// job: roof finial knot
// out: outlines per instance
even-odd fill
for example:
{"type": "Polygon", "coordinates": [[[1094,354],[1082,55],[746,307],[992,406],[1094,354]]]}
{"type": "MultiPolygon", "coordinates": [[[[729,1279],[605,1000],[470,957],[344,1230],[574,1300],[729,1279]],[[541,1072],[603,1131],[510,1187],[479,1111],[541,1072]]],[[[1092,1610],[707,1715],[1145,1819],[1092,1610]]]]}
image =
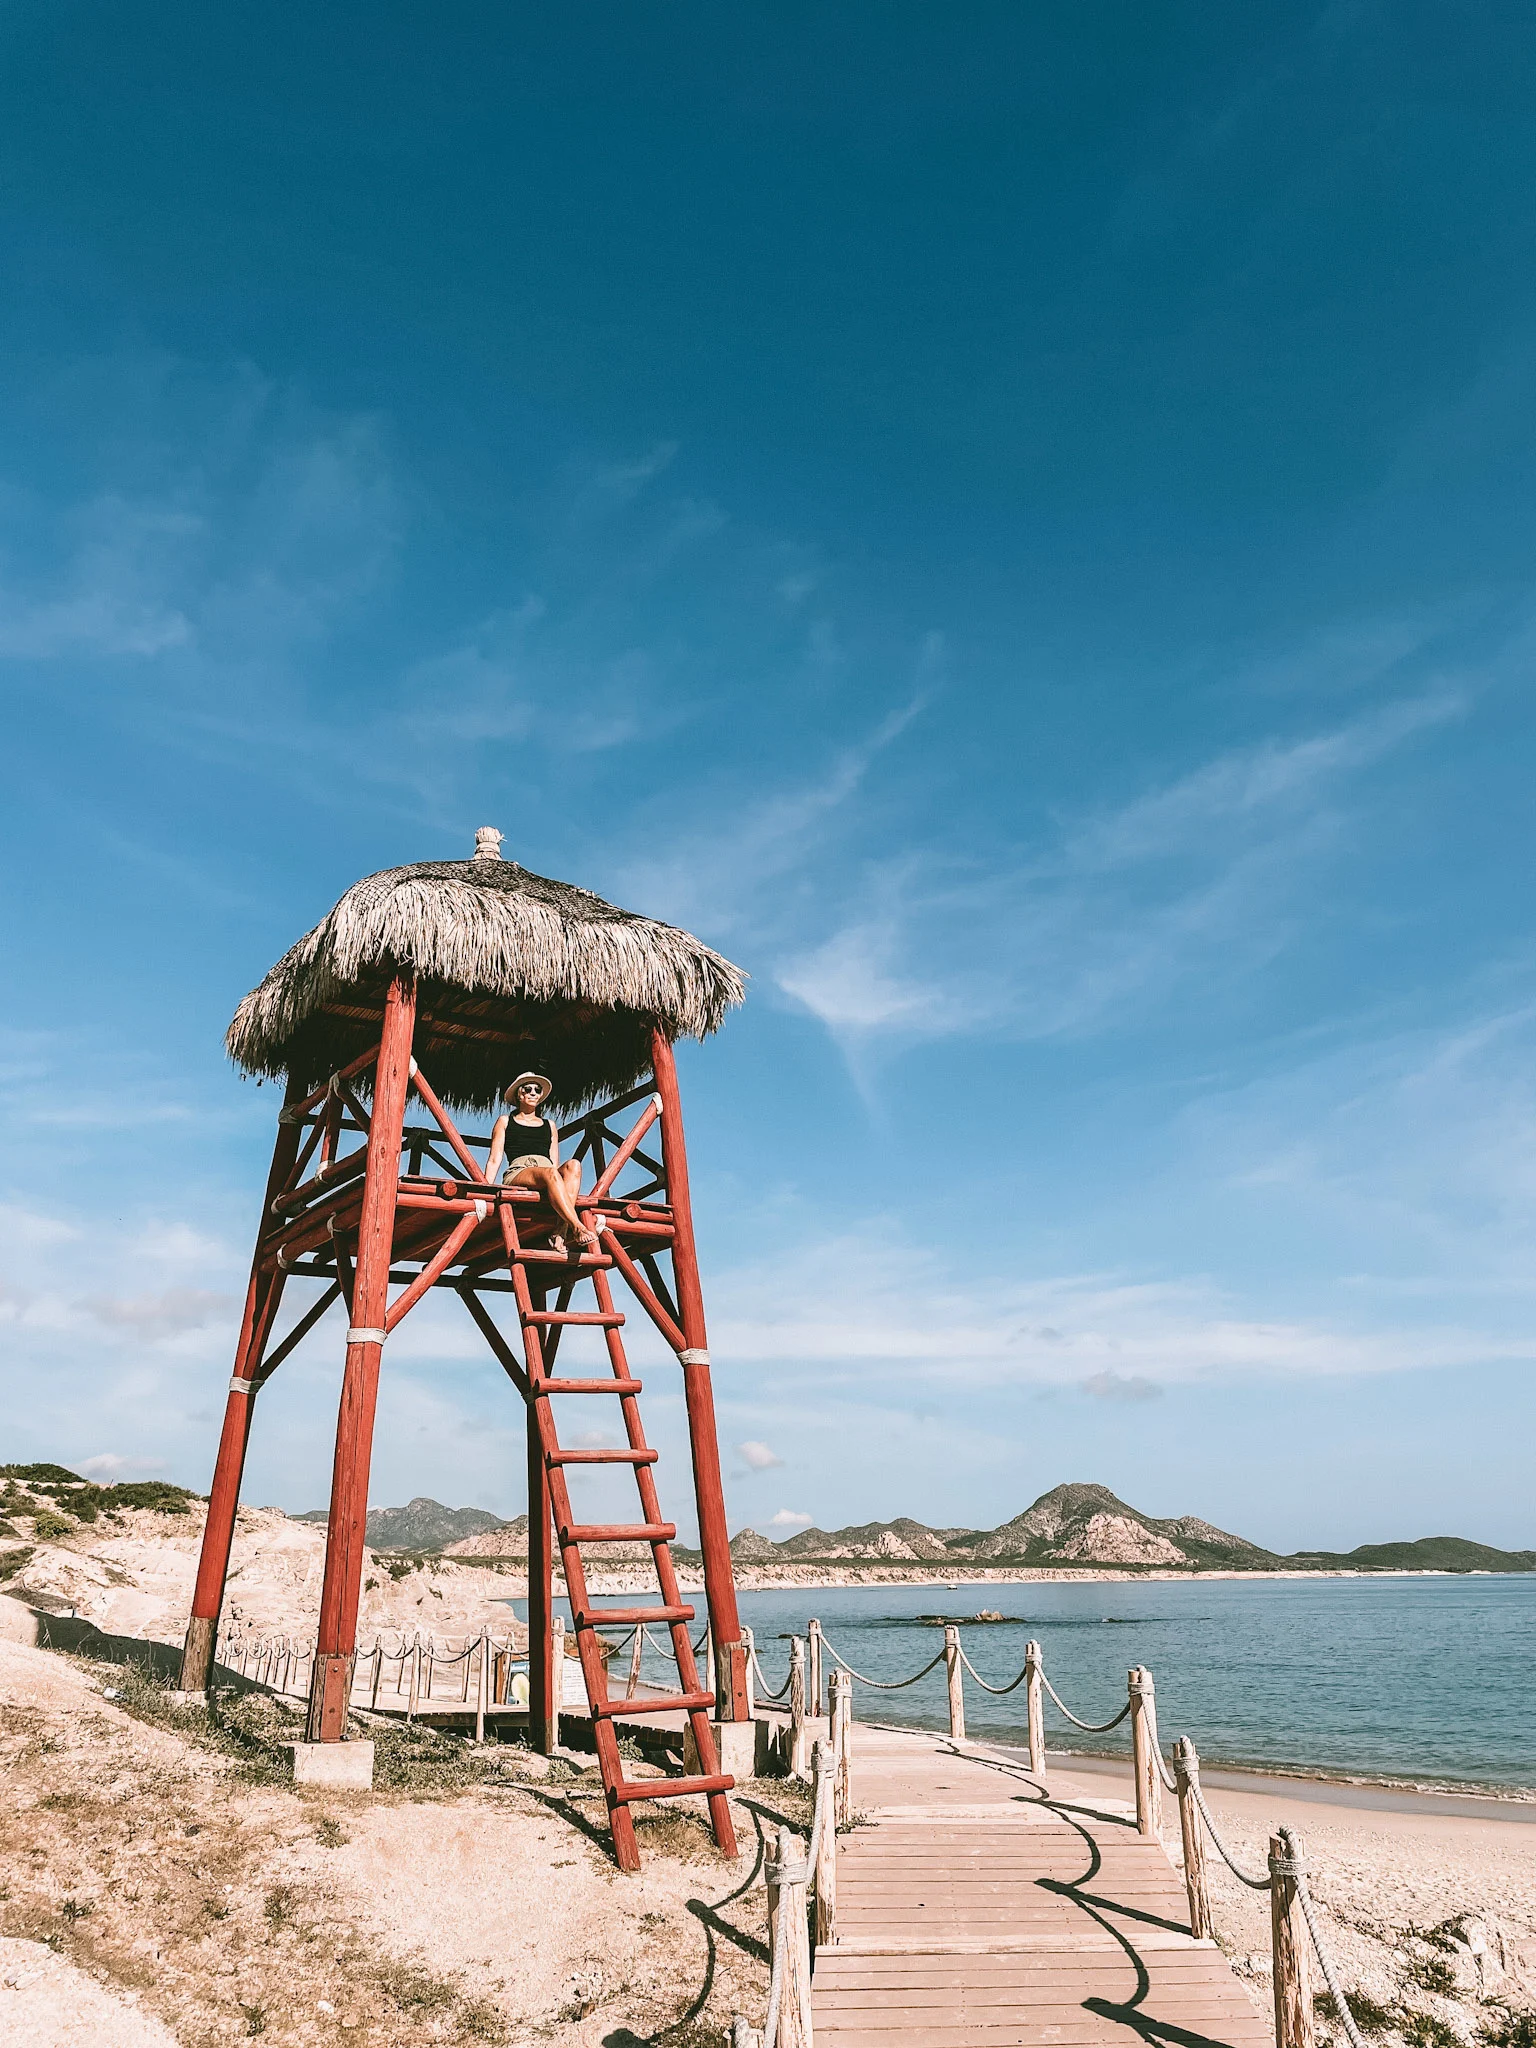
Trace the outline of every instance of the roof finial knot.
{"type": "Polygon", "coordinates": [[[501,860],[502,856],[500,851],[503,835],[498,829],[490,826],[482,826],[476,830],[474,859],[484,861],[501,860]]]}

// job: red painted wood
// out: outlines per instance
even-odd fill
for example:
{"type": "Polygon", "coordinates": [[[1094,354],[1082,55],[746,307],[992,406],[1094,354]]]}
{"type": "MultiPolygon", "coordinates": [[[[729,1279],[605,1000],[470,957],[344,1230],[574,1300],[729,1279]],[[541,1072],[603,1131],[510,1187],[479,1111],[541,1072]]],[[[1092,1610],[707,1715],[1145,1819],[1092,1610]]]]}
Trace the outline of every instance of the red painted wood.
{"type": "MultiPolygon", "coordinates": [[[[698,1510],[699,1532],[712,1634],[720,1669],[716,1678],[720,1719],[743,1720],[750,1716],[745,1659],[730,1553],[710,1370],[706,1363],[685,1363],[682,1367],[698,1510]]],[[[708,1340],[694,1238],[686,1149],[675,1064],[670,1041],[658,1027],[652,1033],[653,1065],[662,1104],[662,1148],[675,1233],[672,1251],[677,1298],[687,1350],[707,1350],[708,1340]]]]}
{"type": "MultiPolygon", "coordinates": [[[[285,1105],[285,1116],[294,1121],[306,1115],[325,1099],[330,1091],[330,1077],[301,1100],[285,1105]]],[[[367,1068],[377,1057],[380,1047],[376,1044],[337,1071],[339,1078],[346,1080],[367,1068]]]]}
{"type": "Polygon", "coordinates": [[[670,1542],[676,1536],[676,1526],[670,1522],[658,1522],[643,1524],[578,1524],[562,1522],[558,1525],[563,1543],[577,1545],[585,1543],[605,1543],[626,1541],[647,1542],[670,1542]]]}
{"type": "Polygon", "coordinates": [[[572,1378],[550,1378],[543,1381],[534,1389],[535,1395],[574,1394],[618,1394],[635,1395],[642,1390],[643,1382],[638,1379],[619,1380],[572,1378]]]}
{"type": "Polygon", "coordinates": [[[613,1263],[625,1280],[631,1291],[674,1351],[687,1349],[682,1331],[668,1314],[635,1263],[610,1231],[604,1233],[603,1241],[607,1243],[613,1263]]]}
{"type": "Polygon", "coordinates": [[[695,1619],[695,1609],[690,1605],[575,1610],[573,1617],[576,1626],[628,1626],[677,1621],[687,1622],[695,1619]]]}
{"type": "MultiPolygon", "coordinates": [[[[605,1700],[593,1703],[591,1710],[595,1720],[627,1719],[631,1716],[696,1709],[705,1709],[713,1705],[714,1697],[712,1692],[699,1691],[650,1697],[644,1696],[621,1700],[605,1700]]],[[[728,1778],[721,1789],[726,1789],[735,1782],[728,1778]]]]}
{"type": "MultiPolygon", "coordinates": [[[[348,1343],[339,1411],[308,1739],[334,1742],[344,1736],[346,1697],[325,1680],[329,1666],[354,1652],[363,1560],[372,1438],[382,1346],[375,1341],[348,1343]]],[[[416,998],[415,982],[396,978],[389,991],[373,1092],[373,1106],[351,1307],[352,1327],[382,1328],[386,1311],[401,1141],[408,1084],[416,998]]]]}
{"type": "Polygon", "coordinates": [[[549,1754],[553,1746],[563,1674],[555,1669],[553,1618],[553,1534],[548,1478],[536,1409],[530,1401],[526,1410],[526,1459],[528,1514],[528,1631],[530,1740],[537,1753],[549,1754]]]}
{"type": "Polygon", "coordinates": [[[273,1374],[336,1301],[341,1291],[339,1283],[332,1283],[304,1314],[281,1343],[261,1358],[258,1383],[264,1386],[273,1374]]]}
{"type": "Polygon", "coordinates": [[[706,1776],[669,1778],[644,1781],[625,1781],[614,1790],[616,1801],[627,1803],[654,1799],[702,1794],[722,1794],[734,1788],[735,1778],[721,1773],[706,1776]]]}
{"type": "Polygon", "coordinates": [[[537,1310],[527,1318],[527,1322],[541,1327],[570,1326],[622,1327],[626,1318],[621,1314],[586,1313],[563,1311],[542,1312],[537,1310]]]}
{"type": "Polygon", "coordinates": [[[472,1181],[478,1185],[486,1185],[483,1169],[469,1151],[455,1125],[418,1066],[411,1082],[426,1107],[435,1120],[472,1181]]]}
{"type": "Polygon", "coordinates": [[[648,1104],[603,1171],[587,1199],[596,1202],[605,1196],[645,1135],[660,1113],[659,1107],[654,1101],[648,1104]]]}
{"type": "Polygon", "coordinates": [[[553,1462],[564,1465],[573,1464],[655,1464],[660,1453],[653,1449],[600,1449],[563,1449],[552,1457],[553,1462]]]}
{"type": "Polygon", "coordinates": [[[456,1226],[438,1252],[388,1309],[384,1325],[391,1332],[455,1260],[468,1240],[480,1225],[472,1209],[456,1226]]]}

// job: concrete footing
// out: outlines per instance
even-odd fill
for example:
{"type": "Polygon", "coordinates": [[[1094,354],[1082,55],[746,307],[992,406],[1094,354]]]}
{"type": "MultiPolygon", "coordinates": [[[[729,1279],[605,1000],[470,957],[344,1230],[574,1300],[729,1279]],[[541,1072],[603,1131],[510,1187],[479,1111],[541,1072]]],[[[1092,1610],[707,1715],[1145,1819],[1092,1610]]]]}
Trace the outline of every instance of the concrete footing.
{"type": "MultiPolygon", "coordinates": [[[[763,1720],[721,1721],[711,1717],[709,1725],[715,1740],[720,1769],[742,1780],[767,1775],[772,1769],[773,1729],[763,1720]]],[[[690,1728],[684,1738],[684,1768],[687,1773],[696,1774],[699,1768],[697,1755],[690,1728]]]]}
{"type": "Polygon", "coordinates": [[[333,1742],[297,1742],[293,1744],[293,1774],[295,1783],[344,1790],[373,1788],[374,1744],[367,1739],[333,1742]]]}

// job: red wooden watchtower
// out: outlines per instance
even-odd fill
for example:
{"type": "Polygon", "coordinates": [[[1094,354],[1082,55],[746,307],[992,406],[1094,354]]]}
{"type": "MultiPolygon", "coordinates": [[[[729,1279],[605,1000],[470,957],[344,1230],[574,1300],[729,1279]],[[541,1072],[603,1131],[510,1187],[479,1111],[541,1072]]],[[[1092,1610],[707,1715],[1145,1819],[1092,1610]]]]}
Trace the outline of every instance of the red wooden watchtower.
{"type": "Polygon", "coordinates": [[[527,1405],[530,1733],[546,1749],[559,1703],[553,1648],[553,1540],[559,1545],[619,1865],[639,1867],[631,1803],[660,1794],[705,1793],[719,1847],[736,1851],[712,1721],[745,1721],[750,1711],[744,1648],[731,1569],[673,1040],[712,1032],[744,992],[741,972],[688,934],[501,859],[500,834],[482,827],[471,860],[407,865],[360,880],[239,1006],[226,1043],[241,1068],[286,1083],[222,1432],[184,1654],[182,1687],[202,1691],[210,1675],[255,1395],[339,1297],[349,1317],[307,1737],[321,1744],[345,1739],[354,1663],[377,1386],[386,1339],[432,1287],[456,1294],[527,1405]],[[615,1274],[678,1359],[686,1405],[715,1672],[701,1684],[657,1482],[611,1284],[615,1274]],[[535,1191],[486,1181],[487,1138],[459,1130],[448,1105],[486,1109],[525,1067],[549,1074],[566,1156],[587,1162],[578,1206],[599,1247],[575,1257],[554,1234],[555,1217],[535,1191]],[[622,1712],[681,1710],[692,1729],[699,1775],[681,1780],[625,1778],[597,1623],[665,1628],[679,1674],[677,1692],[622,1702],[622,1712]],[[650,1548],[659,1597],[621,1610],[592,1605],[583,1555],[618,1542],[650,1548]],[[640,1514],[631,1524],[582,1522],[571,1502],[571,1480],[588,1466],[632,1469],[640,1514]],[[576,1324],[601,1332],[608,1371],[588,1378],[555,1373],[562,1332],[576,1324]],[[608,1448],[565,1446],[558,1417],[616,1410],[608,1448]],[[280,1340],[275,1334],[282,1298],[295,1280],[318,1292],[280,1340]],[[497,1318],[509,1305],[518,1317],[515,1339],[497,1318]]]}

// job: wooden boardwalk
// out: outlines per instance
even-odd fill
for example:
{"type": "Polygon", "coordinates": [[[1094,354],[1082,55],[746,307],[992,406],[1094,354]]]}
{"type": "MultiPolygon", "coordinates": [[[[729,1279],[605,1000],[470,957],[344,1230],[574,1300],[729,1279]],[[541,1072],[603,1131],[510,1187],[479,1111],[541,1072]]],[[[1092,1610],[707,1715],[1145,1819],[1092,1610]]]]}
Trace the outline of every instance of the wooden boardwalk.
{"type": "Polygon", "coordinates": [[[1131,1806],[1103,1797],[1103,1783],[1052,1769],[1046,1785],[934,1736],[859,1728],[854,1732],[852,1806],[869,1824],[841,1838],[837,1877],[837,1944],[818,1950],[812,1985],[817,2048],[1008,2048],[1106,2048],[1152,2042],[1175,2048],[1273,2048],[1273,2023],[1260,2013],[1213,1943],[1191,1938],[1184,1884],[1160,1843],[1138,1835],[1131,1806]]]}

